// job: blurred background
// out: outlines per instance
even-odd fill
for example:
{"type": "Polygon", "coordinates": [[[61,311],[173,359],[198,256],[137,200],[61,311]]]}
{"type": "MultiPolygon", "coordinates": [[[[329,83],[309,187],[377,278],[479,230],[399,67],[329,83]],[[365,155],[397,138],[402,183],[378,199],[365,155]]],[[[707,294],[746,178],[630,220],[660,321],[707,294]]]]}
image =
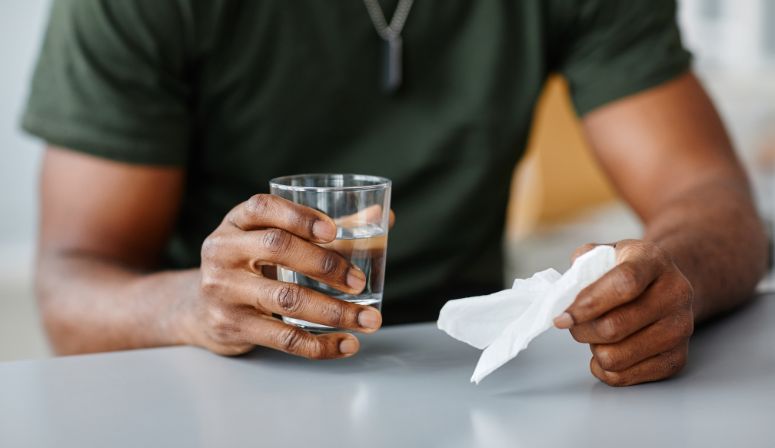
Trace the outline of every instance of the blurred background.
{"type": "Polygon", "coordinates": [[[31,278],[36,222],[36,187],[38,164],[41,154],[41,144],[19,132],[18,120],[26,97],[28,83],[41,39],[49,4],[49,0],[0,0],[0,60],[4,61],[0,73],[0,213],[2,217],[0,221],[0,361],[47,356],[48,352],[37,317],[34,298],[31,292],[31,278]]]}
{"type": "MultiPolygon", "coordinates": [[[[639,223],[626,206],[620,202],[589,156],[576,118],[572,112],[563,81],[559,78],[550,80],[540,102],[527,156],[516,170],[505,245],[508,254],[507,281],[551,266],[564,269],[569,265],[568,256],[576,246],[590,241],[604,242],[640,235],[639,223]]],[[[36,183],[42,144],[19,133],[18,122],[45,23],[49,0],[2,0],[0,7],[0,60],[4,61],[0,76],[0,311],[0,361],[47,357],[49,353],[38,319],[31,284],[36,226],[36,183]]],[[[686,45],[695,53],[695,69],[704,82],[724,118],[742,159],[751,175],[762,215],[769,220],[770,232],[775,218],[775,0],[679,0],[679,19],[686,45]]],[[[771,275],[760,287],[771,290],[775,283],[771,275]]]]}

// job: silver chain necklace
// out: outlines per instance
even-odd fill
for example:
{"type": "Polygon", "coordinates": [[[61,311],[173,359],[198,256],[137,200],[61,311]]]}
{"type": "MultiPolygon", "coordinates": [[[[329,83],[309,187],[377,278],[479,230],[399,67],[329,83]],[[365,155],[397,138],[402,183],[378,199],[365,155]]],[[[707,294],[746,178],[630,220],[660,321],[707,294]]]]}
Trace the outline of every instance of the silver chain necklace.
{"type": "Polygon", "coordinates": [[[371,20],[377,33],[385,43],[383,76],[383,89],[389,93],[395,93],[402,84],[402,42],[401,33],[412,6],[414,0],[399,0],[389,25],[386,21],[384,14],[377,0],[363,0],[371,20]]]}

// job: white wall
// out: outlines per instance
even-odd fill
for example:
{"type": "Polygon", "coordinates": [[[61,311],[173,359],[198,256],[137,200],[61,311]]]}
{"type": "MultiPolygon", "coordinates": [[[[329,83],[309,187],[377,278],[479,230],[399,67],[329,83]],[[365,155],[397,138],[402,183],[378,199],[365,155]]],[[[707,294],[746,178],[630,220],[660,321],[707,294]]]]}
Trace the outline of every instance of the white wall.
{"type": "Polygon", "coordinates": [[[29,276],[36,222],[36,175],[41,152],[40,143],[21,134],[18,123],[25,99],[29,80],[40,42],[48,8],[48,0],[0,0],[0,287],[9,283],[26,282],[29,276]]]}
{"type": "Polygon", "coordinates": [[[775,18],[775,0],[679,0],[680,12],[679,18],[685,41],[704,66],[725,69],[737,72],[760,72],[765,69],[775,69],[775,35],[772,31],[772,25],[775,18]]]}

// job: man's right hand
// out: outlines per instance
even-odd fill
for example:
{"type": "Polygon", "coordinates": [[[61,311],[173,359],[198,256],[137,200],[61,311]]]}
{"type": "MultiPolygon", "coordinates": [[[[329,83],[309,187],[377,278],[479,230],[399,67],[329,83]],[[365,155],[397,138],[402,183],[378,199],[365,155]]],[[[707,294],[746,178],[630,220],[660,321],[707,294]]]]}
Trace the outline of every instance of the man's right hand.
{"type": "Polygon", "coordinates": [[[235,355],[246,352],[258,345],[313,359],[345,358],[359,351],[359,342],[353,335],[345,333],[315,335],[276,319],[273,315],[287,316],[325,325],[367,333],[375,332],[382,324],[381,314],[373,307],[363,306],[336,299],[311,289],[280,281],[265,273],[265,267],[282,266],[322,282],[346,293],[357,294],[363,290],[366,280],[363,273],[336,252],[318,246],[335,240],[336,228],[334,221],[323,213],[272,195],[259,194],[240,204],[230,211],[221,224],[203,243],[198,294],[185,298],[183,339],[187,343],[202,346],[218,354],[235,355]]]}

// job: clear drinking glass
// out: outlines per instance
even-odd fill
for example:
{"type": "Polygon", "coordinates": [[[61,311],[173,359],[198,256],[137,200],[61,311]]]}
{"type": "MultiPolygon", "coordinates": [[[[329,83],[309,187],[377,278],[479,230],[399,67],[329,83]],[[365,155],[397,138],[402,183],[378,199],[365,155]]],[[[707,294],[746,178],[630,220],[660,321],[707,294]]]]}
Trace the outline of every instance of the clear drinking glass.
{"type": "MultiPolygon", "coordinates": [[[[278,267],[278,280],[293,283],[316,290],[335,298],[380,309],[382,303],[390,209],[391,181],[382,177],[354,174],[302,174],[275,178],[270,181],[271,193],[296,203],[316,209],[331,217],[337,223],[337,235],[334,241],[320,246],[334,250],[363,271],[366,277],[366,285],[362,293],[357,295],[347,294],[315,280],[286,268],[278,267]]],[[[284,321],[308,330],[319,332],[342,331],[336,328],[283,316],[284,321]]]]}

